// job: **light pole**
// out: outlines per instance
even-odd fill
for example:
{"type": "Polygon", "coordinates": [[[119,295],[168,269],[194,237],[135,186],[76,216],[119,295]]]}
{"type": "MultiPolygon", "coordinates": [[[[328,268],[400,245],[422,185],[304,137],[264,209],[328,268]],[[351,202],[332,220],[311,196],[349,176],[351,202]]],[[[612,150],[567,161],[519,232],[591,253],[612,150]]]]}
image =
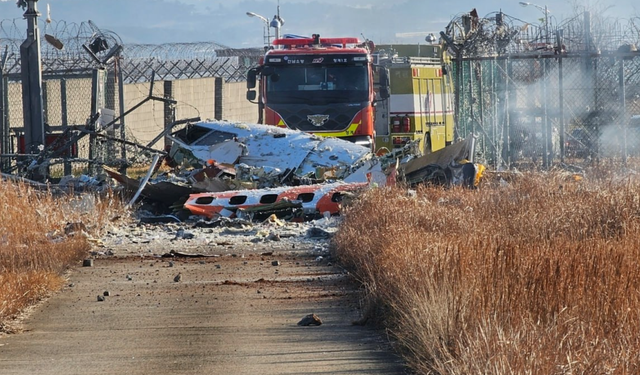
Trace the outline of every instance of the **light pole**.
{"type": "Polygon", "coordinates": [[[45,135],[42,90],[41,57],[39,30],[37,23],[37,19],[40,15],[36,7],[37,0],[29,0],[25,1],[19,1],[17,4],[25,9],[24,17],[27,21],[27,37],[20,47],[23,108],[25,139],[25,153],[37,153],[40,145],[44,146],[45,142],[45,135]]]}
{"type": "Polygon", "coordinates": [[[544,13],[545,19],[545,33],[546,35],[545,40],[548,47],[549,41],[549,33],[548,16],[549,12],[546,4],[544,7],[533,3],[527,2],[519,2],[520,5],[524,7],[531,6],[533,6],[540,10],[544,13]]]}
{"type": "Polygon", "coordinates": [[[247,16],[251,17],[255,17],[263,21],[265,25],[264,27],[263,38],[266,38],[265,43],[268,48],[271,43],[270,33],[269,26],[270,28],[269,20],[265,17],[260,15],[253,12],[246,12],[247,16]]]}

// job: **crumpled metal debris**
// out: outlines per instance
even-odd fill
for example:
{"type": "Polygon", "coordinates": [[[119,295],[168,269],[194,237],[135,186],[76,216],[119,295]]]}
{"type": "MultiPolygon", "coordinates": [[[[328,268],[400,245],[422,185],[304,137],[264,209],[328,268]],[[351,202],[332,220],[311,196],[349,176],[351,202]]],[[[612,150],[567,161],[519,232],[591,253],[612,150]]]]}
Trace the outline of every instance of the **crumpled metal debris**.
{"type": "MultiPolygon", "coordinates": [[[[202,122],[193,124],[170,135],[173,145],[168,156],[178,163],[188,163],[195,167],[203,166],[207,160],[213,160],[219,163],[248,166],[255,171],[262,169],[262,175],[272,175],[278,170],[281,184],[294,178],[317,178],[318,172],[332,170],[332,176],[336,179],[342,179],[348,175],[352,166],[371,153],[369,149],[339,138],[319,137],[305,132],[268,125],[240,123],[222,121],[220,122],[202,122]]],[[[256,174],[252,173],[248,179],[254,179],[256,174]]]]}
{"type": "Polygon", "coordinates": [[[446,186],[461,186],[472,188],[477,186],[484,170],[484,165],[472,163],[475,143],[475,138],[471,135],[464,140],[446,147],[433,153],[421,156],[411,160],[399,166],[399,172],[403,180],[410,186],[415,186],[419,184],[430,184],[446,186]]]}
{"type": "MultiPolygon", "coordinates": [[[[142,196],[152,200],[162,202],[170,205],[192,193],[211,191],[225,191],[233,188],[227,181],[234,181],[235,173],[235,168],[213,162],[202,168],[185,170],[180,174],[173,172],[164,172],[149,180],[145,185],[141,193],[142,196]]],[[[103,167],[105,172],[112,178],[121,184],[126,192],[132,194],[136,192],[141,184],[141,180],[133,179],[109,167],[103,167]]]]}
{"type": "MultiPolygon", "coordinates": [[[[352,173],[355,166],[371,157],[371,150],[341,139],[318,137],[308,133],[266,125],[225,122],[197,122],[167,136],[173,143],[171,149],[165,160],[166,164],[173,167],[172,172],[165,172],[149,180],[140,193],[145,198],[171,205],[195,193],[267,188],[296,185],[307,185],[340,180],[352,173]]],[[[105,166],[105,173],[123,185],[125,190],[132,193],[139,189],[141,181],[129,177],[105,166]]]]}
{"type": "Polygon", "coordinates": [[[297,325],[302,326],[318,326],[323,324],[322,320],[315,314],[308,314],[308,315],[301,319],[297,324],[297,325]]]}
{"type": "MultiPolygon", "coordinates": [[[[421,155],[414,143],[376,156],[368,148],[337,138],[324,138],[300,131],[265,125],[220,121],[193,123],[167,137],[174,142],[164,162],[174,169],[149,180],[141,191],[141,196],[169,204],[176,209],[183,209],[191,214],[204,216],[210,219],[221,218],[238,218],[250,221],[262,221],[272,216],[281,220],[300,221],[339,214],[342,199],[367,187],[393,185],[400,178],[412,186],[423,183],[476,186],[479,172],[476,164],[472,163],[474,140],[473,136],[429,155],[421,155]]],[[[139,190],[141,183],[108,168],[104,169],[109,175],[126,186],[129,191],[139,190]]]]}

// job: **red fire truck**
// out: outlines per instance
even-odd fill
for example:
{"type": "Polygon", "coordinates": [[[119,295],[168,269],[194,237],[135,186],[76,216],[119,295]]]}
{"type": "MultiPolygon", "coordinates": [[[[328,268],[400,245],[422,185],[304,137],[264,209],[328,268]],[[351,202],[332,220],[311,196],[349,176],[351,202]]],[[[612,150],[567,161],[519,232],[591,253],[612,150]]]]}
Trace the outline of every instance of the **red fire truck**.
{"type": "Polygon", "coordinates": [[[249,70],[247,78],[247,99],[259,105],[259,122],[303,131],[323,136],[339,137],[370,148],[374,150],[375,137],[374,118],[374,107],[377,100],[383,100],[389,98],[388,77],[385,68],[380,68],[375,77],[379,77],[380,87],[374,91],[374,66],[372,60],[373,42],[362,42],[357,38],[346,37],[338,38],[322,38],[315,33],[311,38],[300,37],[276,39],[261,61],[258,67],[249,70]],[[255,89],[258,79],[260,84],[257,93],[255,89]]]}

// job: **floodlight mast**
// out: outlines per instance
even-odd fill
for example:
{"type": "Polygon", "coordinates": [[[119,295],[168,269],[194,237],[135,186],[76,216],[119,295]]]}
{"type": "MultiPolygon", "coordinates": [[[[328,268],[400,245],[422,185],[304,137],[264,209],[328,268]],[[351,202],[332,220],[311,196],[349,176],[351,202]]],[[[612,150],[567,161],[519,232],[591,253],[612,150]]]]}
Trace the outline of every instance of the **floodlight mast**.
{"type": "Polygon", "coordinates": [[[41,15],[37,10],[36,4],[38,0],[18,1],[19,6],[26,8],[24,17],[27,21],[27,35],[25,40],[20,46],[23,111],[24,121],[25,153],[39,153],[38,147],[45,145],[45,134],[43,109],[41,55],[39,29],[37,23],[37,18],[41,15]]]}
{"type": "Polygon", "coordinates": [[[255,17],[263,21],[264,22],[263,39],[264,37],[265,46],[268,48],[271,43],[271,39],[269,27],[270,27],[269,22],[269,20],[265,17],[256,13],[252,12],[246,12],[247,16],[251,17],[255,17]]]}
{"type": "Polygon", "coordinates": [[[546,37],[545,37],[547,46],[549,43],[549,28],[548,17],[549,11],[546,4],[544,7],[530,2],[519,2],[520,5],[524,7],[531,6],[532,6],[538,9],[544,13],[545,19],[545,31],[546,37]]]}

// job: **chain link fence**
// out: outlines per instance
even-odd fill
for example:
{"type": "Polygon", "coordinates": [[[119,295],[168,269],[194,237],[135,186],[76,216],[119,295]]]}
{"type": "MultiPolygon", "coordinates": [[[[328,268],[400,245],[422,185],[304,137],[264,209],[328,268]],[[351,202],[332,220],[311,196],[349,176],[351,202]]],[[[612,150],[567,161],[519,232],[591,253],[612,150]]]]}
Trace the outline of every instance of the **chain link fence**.
{"type": "MultiPolygon", "coordinates": [[[[148,160],[153,150],[145,148],[145,144],[134,136],[132,130],[126,128],[126,117],[108,129],[95,129],[98,111],[111,110],[114,117],[119,117],[149,96],[163,99],[163,84],[152,90],[153,81],[165,81],[215,77],[227,82],[240,82],[246,80],[246,71],[255,65],[264,52],[261,48],[249,49],[234,49],[212,42],[156,45],[124,45],[117,34],[99,28],[90,21],[78,24],[54,21],[44,23],[41,44],[43,107],[47,146],[54,156],[46,167],[58,174],[83,173],[92,172],[92,167],[106,165],[120,168],[148,160]],[[135,103],[124,102],[124,84],[149,86],[148,92],[141,92],[135,103]],[[98,130],[100,134],[82,133],[79,129],[98,130]],[[96,40],[105,48],[91,51],[96,40]],[[95,74],[104,70],[104,76],[95,74]]],[[[6,172],[24,171],[34,158],[25,155],[23,100],[21,81],[20,46],[25,38],[24,19],[0,20],[0,139],[2,143],[0,161],[0,168],[6,172]]],[[[187,102],[169,105],[154,99],[151,106],[166,106],[160,129],[175,120],[176,106],[190,106],[187,102]]],[[[189,107],[183,112],[193,112],[189,107]]]]}
{"type": "Polygon", "coordinates": [[[640,54],[637,49],[640,42],[640,18],[616,19],[604,17],[604,11],[584,11],[560,22],[546,13],[540,25],[534,25],[500,12],[493,12],[481,18],[475,9],[452,19],[441,35],[453,66],[452,72],[455,84],[457,134],[462,138],[472,133],[478,137],[477,158],[497,170],[524,166],[548,168],[557,163],[581,163],[606,158],[617,158],[626,162],[628,157],[640,156],[640,54]]]}
{"type": "MultiPolygon", "coordinates": [[[[92,116],[99,109],[111,109],[115,115],[120,112],[119,97],[119,86],[115,85],[113,77],[108,78],[105,70],[102,75],[79,73],[65,75],[53,74],[44,74],[42,81],[43,111],[46,136],[46,146],[51,148],[52,159],[50,163],[64,165],[64,170],[54,174],[69,174],[73,171],[86,170],[91,163],[102,164],[119,160],[120,156],[113,144],[108,145],[97,142],[91,142],[90,137],[78,136],[77,129],[94,127],[92,116]],[[104,76],[100,80],[97,76],[104,76]]],[[[23,171],[33,162],[33,157],[26,156],[27,151],[24,135],[24,119],[21,76],[14,74],[4,75],[7,89],[3,91],[5,105],[0,105],[0,112],[3,116],[3,154],[2,163],[3,171],[8,172],[23,171]]],[[[109,132],[112,136],[117,136],[112,128],[109,132]]]]}
{"type": "Polygon", "coordinates": [[[477,151],[480,159],[496,168],[507,168],[525,164],[548,167],[557,162],[592,160],[596,158],[625,158],[629,156],[640,156],[640,56],[636,53],[612,53],[584,56],[559,56],[555,55],[483,58],[467,58],[454,62],[454,73],[456,80],[457,121],[460,138],[472,133],[479,135],[477,151]]]}

